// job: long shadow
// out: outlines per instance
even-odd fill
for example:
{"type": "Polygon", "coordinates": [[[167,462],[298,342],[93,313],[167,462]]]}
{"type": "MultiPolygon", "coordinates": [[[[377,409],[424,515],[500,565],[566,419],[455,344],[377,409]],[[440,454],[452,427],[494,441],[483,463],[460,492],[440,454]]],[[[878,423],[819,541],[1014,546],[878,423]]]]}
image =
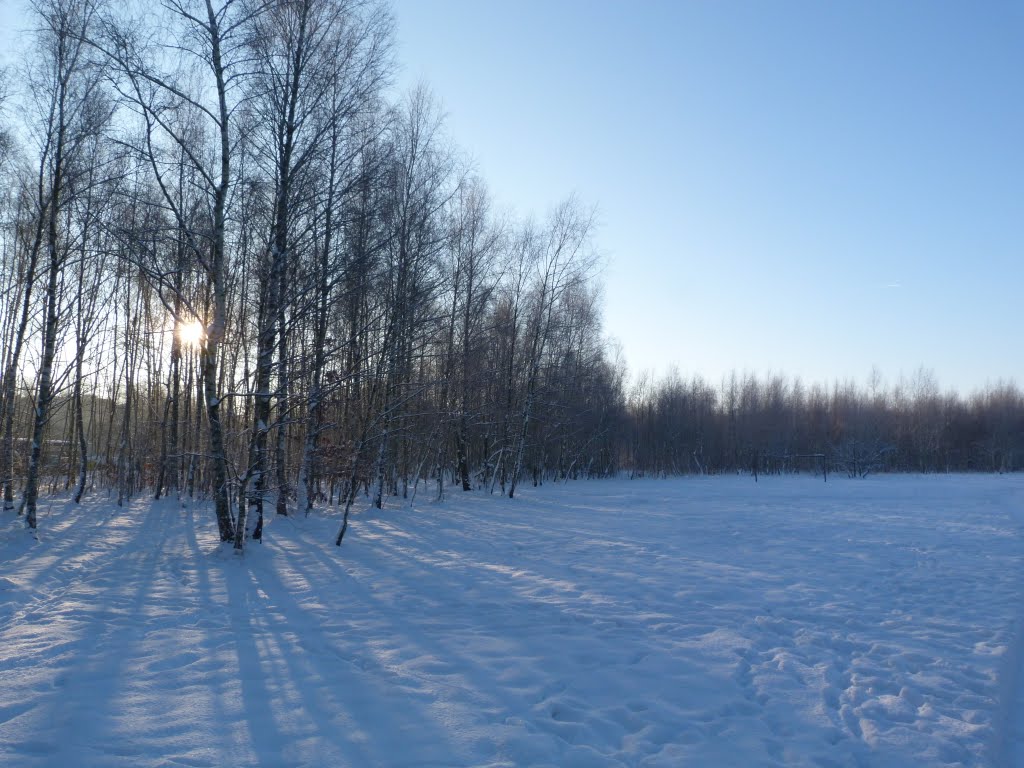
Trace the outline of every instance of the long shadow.
{"type": "MultiPolygon", "coordinates": [[[[68,591],[81,585],[76,576],[93,574],[118,557],[122,551],[139,534],[137,517],[125,515],[123,524],[135,532],[113,541],[105,541],[101,547],[91,547],[86,543],[94,537],[94,531],[102,528],[117,514],[105,513],[93,503],[78,507],[67,501],[58,526],[54,527],[43,540],[31,542],[21,555],[5,563],[0,573],[10,574],[15,582],[25,583],[22,605],[10,617],[0,623],[0,633],[16,622],[24,621],[58,603],[68,591]]],[[[30,536],[27,531],[19,531],[19,535],[30,536]]],[[[123,515],[128,510],[119,510],[123,515]]]]}
{"type": "MultiPolygon", "coordinates": [[[[279,674],[279,665],[269,651],[270,637],[264,626],[253,620],[264,615],[262,608],[253,598],[252,581],[237,578],[243,574],[225,574],[231,630],[238,662],[238,674],[241,691],[241,703],[252,745],[262,765],[286,765],[283,749],[284,745],[272,706],[275,697],[266,684],[267,677],[276,677],[280,686],[284,683],[279,674]],[[262,640],[262,653],[258,644],[262,640]]],[[[232,563],[228,568],[237,565],[244,569],[245,563],[232,563]]]]}
{"type": "MultiPolygon", "coordinates": [[[[195,505],[189,505],[186,514],[185,536],[189,562],[192,566],[188,573],[195,578],[197,597],[195,622],[189,626],[202,632],[205,639],[199,644],[206,658],[214,658],[227,647],[239,662],[239,666],[252,660],[251,649],[244,639],[240,640],[237,632],[242,626],[232,612],[232,601],[239,599],[237,589],[233,586],[240,576],[235,571],[243,565],[231,553],[227,545],[220,543],[208,520],[202,528],[196,521],[195,505]],[[212,574],[218,574],[221,578],[219,596],[215,589],[212,574]],[[206,529],[205,541],[201,544],[197,531],[206,529]]],[[[242,713],[232,712],[215,686],[221,681],[210,680],[208,684],[208,695],[214,721],[218,724],[216,749],[221,759],[210,764],[219,766],[231,760],[238,761],[230,732],[239,714],[245,718],[251,736],[263,743],[262,728],[253,731],[249,707],[253,700],[252,683],[242,680],[242,713]]],[[[272,718],[263,718],[271,729],[276,732],[276,725],[272,718]]],[[[270,751],[279,753],[279,747],[267,747],[270,751]]],[[[252,706],[260,707],[259,701],[252,706]]]]}
{"type": "MultiPolygon", "coordinates": [[[[498,669],[470,658],[460,646],[459,632],[499,638],[508,645],[509,656],[530,657],[536,649],[515,644],[512,637],[502,635],[503,627],[465,621],[457,616],[429,617],[439,604],[436,597],[422,598],[422,620],[403,619],[402,608],[392,602],[393,594],[379,593],[366,585],[373,582],[374,574],[366,567],[339,562],[333,550],[328,554],[321,542],[304,542],[306,555],[318,559],[320,573],[337,573],[346,567],[348,578],[344,580],[346,605],[337,607],[338,612],[354,607],[363,615],[374,617],[382,625],[376,633],[383,638],[396,637],[408,642],[403,648],[408,661],[423,656],[451,665],[463,682],[453,686],[471,694],[473,699],[498,711],[507,707],[492,694],[498,669]]],[[[423,594],[416,591],[415,583],[427,584],[441,598],[462,593],[473,586],[469,568],[480,566],[473,562],[445,575],[437,560],[423,568],[412,552],[391,549],[378,538],[373,543],[374,549],[384,562],[394,564],[380,569],[397,577],[396,587],[401,594],[417,598],[423,594]],[[410,564],[421,574],[430,576],[427,581],[417,580],[415,572],[410,579],[410,564]]],[[[484,588],[490,606],[501,605],[505,616],[525,615],[531,602],[547,609],[555,624],[565,612],[565,607],[542,601],[533,601],[503,579],[488,571],[483,578],[477,580],[484,588]]],[[[429,682],[441,686],[452,686],[447,680],[452,675],[430,676],[429,682]]],[[[378,654],[373,648],[350,647],[346,650],[353,655],[363,652],[378,654]]],[[[302,570],[302,557],[295,557],[289,562],[292,568],[302,570]]],[[[386,660],[376,660],[375,667],[391,672],[386,660]]],[[[406,669],[392,673],[417,677],[416,672],[406,669]]],[[[311,582],[324,576],[306,573],[303,578],[311,582]]],[[[539,621],[535,614],[526,620],[531,625],[539,621]]]]}
{"type": "MultiPolygon", "coordinates": [[[[31,541],[19,556],[4,564],[3,571],[30,581],[33,590],[44,592],[44,597],[38,600],[45,600],[47,587],[53,582],[59,587],[65,583],[52,578],[58,574],[71,572],[88,561],[91,566],[100,558],[118,551],[120,542],[109,543],[101,552],[83,547],[77,552],[73,551],[77,542],[92,540],[95,531],[105,526],[116,514],[91,501],[79,506],[63,500],[61,514],[49,525],[51,514],[41,515],[39,540],[31,541]],[[49,558],[49,566],[39,564],[49,558]]],[[[28,541],[32,535],[27,529],[19,529],[16,534],[28,541]]],[[[128,510],[118,510],[124,515],[128,510]]]]}
{"type": "MultiPolygon", "coordinates": [[[[373,557],[349,557],[348,571],[362,591],[358,593],[371,612],[389,612],[400,635],[419,638],[422,646],[441,649],[447,658],[455,658],[477,690],[484,692],[489,688],[507,701],[510,690],[503,690],[495,677],[504,670],[499,659],[486,658],[477,665],[447,633],[451,628],[429,620],[403,622],[385,590],[372,589],[376,572],[387,574],[389,585],[399,597],[424,597],[423,612],[431,614],[431,601],[453,599],[465,604],[449,617],[459,623],[453,634],[468,631],[483,637],[500,638],[507,647],[508,657],[518,656],[546,678],[564,677],[584,684],[595,675],[588,649],[581,650],[579,663],[559,664],[556,659],[538,656],[541,647],[527,638],[532,634],[550,632],[585,636],[605,645],[604,663],[631,665],[650,654],[625,651],[620,645],[641,645],[653,652],[671,653],[672,639],[651,637],[651,622],[637,619],[622,601],[622,590],[604,591],[601,570],[571,569],[557,558],[566,548],[547,544],[532,554],[529,543],[538,530],[521,522],[496,524],[491,514],[483,516],[482,526],[464,525],[474,517],[461,511],[448,516],[448,529],[438,543],[428,535],[392,537],[378,520],[367,521],[370,531],[356,529],[353,541],[363,541],[373,557]],[[506,543],[506,547],[481,548],[481,537],[486,535],[506,543]],[[482,616],[481,622],[465,621],[470,615],[482,616]],[[517,633],[525,628],[529,634],[524,638],[517,633]],[[428,636],[437,642],[423,643],[428,636]],[[455,559],[447,563],[449,551],[455,559]]],[[[409,516],[392,524],[423,528],[420,519],[409,516]]],[[[579,551],[568,558],[591,551],[589,544],[578,542],[579,551]]],[[[662,590],[665,605],[674,602],[671,591],[662,590]]],[[[576,533],[571,521],[560,529],[568,534],[576,533]]],[[[574,649],[563,645],[560,651],[568,656],[574,649]]],[[[568,683],[569,696],[573,694],[576,683],[568,683]]],[[[524,707],[529,713],[531,702],[523,699],[524,707]]],[[[323,557],[323,548],[318,548],[314,556],[323,557]]],[[[646,543],[636,545],[641,551],[646,543]]]]}
{"type": "MultiPolygon", "coordinates": [[[[345,724],[359,715],[344,698],[352,686],[330,691],[321,677],[321,665],[328,662],[312,645],[317,632],[317,621],[309,624],[313,629],[307,638],[305,621],[293,626],[301,608],[290,604],[288,591],[269,570],[269,553],[254,543],[241,559],[211,538],[205,553],[193,526],[187,526],[187,547],[193,560],[200,605],[218,610],[219,614],[201,617],[194,626],[205,632],[204,649],[209,653],[224,653],[228,648],[238,665],[236,682],[240,690],[239,709],[230,709],[221,694],[211,688],[210,694],[218,720],[236,729],[244,724],[257,762],[262,766],[283,766],[333,764],[332,751],[344,756],[344,765],[385,765],[387,760],[370,754],[345,724]]],[[[225,737],[218,747],[223,760],[246,761],[245,755],[225,737]]]]}
{"type": "MultiPolygon", "coordinates": [[[[145,554],[146,539],[151,535],[147,521],[152,511],[141,517],[137,508],[127,520],[128,532],[95,557],[89,558],[88,542],[70,540],[65,529],[64,547],[82,546],[84,554],[73,555],[83,562],[64,570],[69,580],[41,603],[34,604],[16,625],[20,635],[34,617],[47,620],[39,628],[50,640],[34,647],[28,658],[11,657],[8,662],[27,662],[36,673],[32,689],[15,693],[30,700],[32,705],[25,715],[35,725],[19,727],[4,737],[5,747],[14,753],[65,754],[74,763],[77,749],[100,754],[127,755],[114,726],[116,705],[123,700],[123,664],[130,656],[131,638],[141,631],[139,625],[127,620],[143,614],[154,584],[159,558],[134,558],[133,553],[145,554]],[[130,555],[130,571],[126,571],[122,560],[130,555]],[[124,609],[122,614],[110,609],[114,606],[124,609]],[[110,572],[116,564],[121,573],[110,572]],[[49,732],[58,723],[59,731],[49,732]]],[[[13,640],[10,645],[0,637],[5,647],[24,648],[13,640]]],[[[67,526],[88,532],[93,526],[67,526]]]]}
{"type": "MultiPolygon", "coordinates": [[[[295,599],[294,586],[286,584],[279,573],[269,567],[253,574],[253,587],[262,589],[285,620],[291,618],[295,625],[294,653],[280,654],[303,702],[304,712],[315,721],[317,734],[330,740],[341,753],[351,755],[351,765],[385,765],[393,758],[394,745],[389,737],[399,722],[404,731],[428,733],[436,738],[446,732],[442,724],[398,689],[392,700],[376,701],[377,698],[388,698],[377,687],[381,681],[374,674],[374,668],[358,663],[373,651],[350,634],[339,632],[349,642],[335,643],[324,629],[324,615],[295,599]]],[[[340,594],[344,583],[336,561],[323,561],[316,574],[302,564],[310,552],[322,546],[320,542],[303,541],[301,552],[296,552],[288,534],[274,540],[287,557],[287,570],[296,572],[308,586],[310,595],[324,598],[321,611],[344,612],[344,607],[331,605],[330,594],[340,594]],[[337,584],[340,592],[330,593],[328,585],[337,584]]],[[[455,747],[444,738],[443,745],[430,745],[450,757],[455,747]]],[[[352,597],[346,588],[344,599],[352,597]]]]}

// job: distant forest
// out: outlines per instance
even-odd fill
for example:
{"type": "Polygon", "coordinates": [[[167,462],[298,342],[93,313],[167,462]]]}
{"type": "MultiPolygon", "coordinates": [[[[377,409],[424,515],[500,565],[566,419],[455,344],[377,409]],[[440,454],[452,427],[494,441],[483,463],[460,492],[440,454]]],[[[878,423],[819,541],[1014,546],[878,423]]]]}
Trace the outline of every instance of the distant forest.
{"type": "Polygon", "coordinates": [[[734,472],[1016,471],[1024,468],[1024,398],[1016,385],[999,383],[971,397],[944,393],[926,372],[892,388],[848,383],[813,387],[778,376],[734,376],[713,384],[698,378],[631,379],[603,332],[593,210],[571,196],[537,220],[502,212],[446,128],[439,106],[425,86],[392,99],[394,24],[388,5],[370,0],[171,0],[145,8],[100,0],[34,0],[27,21],[31,43],[21,65],[3,74],[0,150],[0,478],[5,505],[35,527],[40,492],[113,493],[120,502],[135,495],[201,495],[213,499],[221,538],[238,546],[261,535],[263,517],[335,504],[347,512],[362,494],[380,508],[391,497],[428,499],[472,489],[515,496],[519,484],[625,473],[649,475],[734,472]]]}

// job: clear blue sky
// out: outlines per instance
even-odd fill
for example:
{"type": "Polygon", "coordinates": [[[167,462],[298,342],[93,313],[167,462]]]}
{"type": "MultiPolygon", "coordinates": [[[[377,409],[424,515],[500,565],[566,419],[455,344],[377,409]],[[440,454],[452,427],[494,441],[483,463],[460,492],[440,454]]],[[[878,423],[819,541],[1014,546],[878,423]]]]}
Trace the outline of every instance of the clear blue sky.
{"type": "MultiPolygon", "coordinates": [[[[1003,377],[1024,380],[1024,2],[923,0],[708,2],[678,0],[396,0],[402,87],[425,79],[446,106],[450,131],[473,158],[501,205],[540,215],[572,191],[601,209],[597,243],[605,254],[606,331],[622,343],[631,369],[664,371],[672,364],[716,381],[729,369],[784,372],[813,381],[852,377],[863,382],[876,364],[890,383],[922,366],[933,369],[943,387],[968,390],[1003,377]]],[[[0,52],[9,47],[17,0],[0,0],[0,52]]]]}
{"type": "Polygon", "coordinates": [[[571,191],[600,206],[602,224],[597,241],[609,258],[604,274],[607,332],[621,341],[631,368],[700,372],[715,381],[727,370],[782,371],[811,380],[853,377],[863,382],[876,364],[890,383],[922,366],[933,369],[943,387],[969,390],[1001,377],[1024,381],[1024,5],[1020,2],[810,2],[726,2],[558,0],[396,0],[403,84],[425,79],[445,103],[452,133],[472,156],[500,201],[524,212],[542,212],[571,191]]]}

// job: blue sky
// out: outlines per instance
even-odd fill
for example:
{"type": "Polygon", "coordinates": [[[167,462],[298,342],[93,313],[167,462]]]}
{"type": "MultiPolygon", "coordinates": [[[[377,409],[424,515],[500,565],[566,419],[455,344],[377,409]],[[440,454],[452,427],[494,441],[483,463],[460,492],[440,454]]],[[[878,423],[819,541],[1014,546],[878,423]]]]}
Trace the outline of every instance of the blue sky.
{"type": "Polygon", "coordinates": [[[968,390],[1003,377],[1024,383],[1022,292],[1024,285],[1024,5],[1018,2],[660,2],[397,0],[402,85],[425,79],[446,105],[451,132],[472,156],[500,201],[525,213],[542,213],[570,191],[600,206],[607,331],[621,342],[632,370],[678,368],[716,380],[730,369],[784,372],[811,380],[866,377],[876,365],[890,383],[922,366],[933,370],[944,387],[968,390]]]}
{"type": "MultiPolygon", "coordinates": [[[[425,79],[446,107],[450,132],[471,156],[501,205],[538,216],[571,192],[599,208],[607,332],[621,343],[631,370],[698,372],[715,382],[730,369],[783,372],[812,381],[866,377],[875,365],[890,383],[922,366],[933,370],[943,386],[968,391],[1002,377],[1024,381],[1024,8],[1020,1],[721,2],[574,0],[396,0],[401,88],[425,79]]],[[[20,2],[0,0],[0,52],[9,48],[20,2]]]]}

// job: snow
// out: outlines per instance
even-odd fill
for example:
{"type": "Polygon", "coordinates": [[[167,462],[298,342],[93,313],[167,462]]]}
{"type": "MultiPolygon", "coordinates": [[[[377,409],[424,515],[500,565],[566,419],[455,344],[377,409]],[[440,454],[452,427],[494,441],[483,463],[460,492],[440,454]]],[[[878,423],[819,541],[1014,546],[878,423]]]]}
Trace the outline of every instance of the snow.
{"type": "Polygon", "coordinates": [[[444,504],[357,511],[342,549],[333,547],[336,515],[268,520],[264,541],[240,557],[218,544],[212,510],[141,499],[124,510],[104,501],[77,508],[62,501],[41,510],[38,543],[8,517],[0,530],[0,764],[24,766],[819,766],[1023,766],[1024,477],[930,477],[829,479],[771,477],[581,482],[522,490],[521,499],[452,492],[444,504]]]}

